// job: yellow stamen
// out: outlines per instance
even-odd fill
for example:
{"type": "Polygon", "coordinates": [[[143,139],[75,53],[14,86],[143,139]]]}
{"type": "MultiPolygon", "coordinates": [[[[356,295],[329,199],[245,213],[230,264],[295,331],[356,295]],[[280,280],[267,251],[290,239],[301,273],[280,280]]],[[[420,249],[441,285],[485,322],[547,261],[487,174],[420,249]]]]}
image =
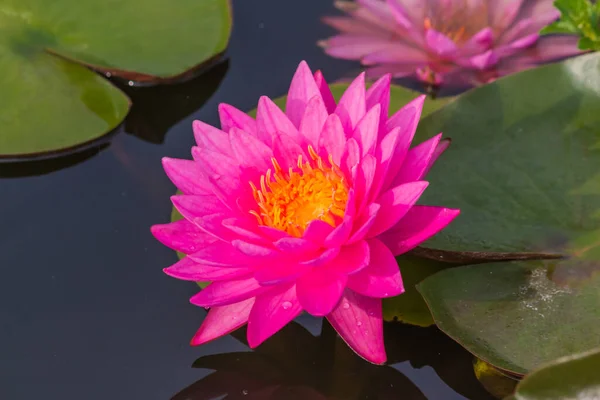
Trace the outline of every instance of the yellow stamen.
{"type": "Polygon", "coordinates": [[[344,215],[348,194],[349,187],[339,167],[333,163],[332,157],[328,156],[328,166],[310,145],[308,151],[310,160],[304,162],[302,156],[298,156],[297,167],[285,172],[274,158],[270,159],[274,169],[269,169],[260,179],[260,189],[250,181],[250,186],[258,206],[257,210],[249,212],[257,218],[259,224],[283,230],[293,236],[300,237],[310,222],[316,219],[322,220],[333,226],[340,222],[344,215]]]}

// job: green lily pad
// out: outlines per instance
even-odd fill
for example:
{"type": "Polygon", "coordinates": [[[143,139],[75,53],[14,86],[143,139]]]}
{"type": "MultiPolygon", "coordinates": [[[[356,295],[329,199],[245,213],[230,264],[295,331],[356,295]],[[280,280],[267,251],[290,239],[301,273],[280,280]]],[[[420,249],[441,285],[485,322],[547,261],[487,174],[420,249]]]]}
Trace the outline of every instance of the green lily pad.
{"type": "Polygon", "coordinates": [[[473,365],[474,372],[476,377],[483,387],[491,394],[498,399],[502,399],[510,395],[514,392],[515,388],[518,383],[518,379],[507,375],[503,373],[491,365],[479,359],[475,359],[473,365]]]}
{"type": "Polygon", "coordinates": [[[501,369],[522,374],[543,363],[574,352],[582,352],[600,345],[600,192],[600,96],[600,55],[592,54],[507,77],[469,92],[421,123],[418,138],[424,139],[441,131],[454,139],[452,147],[428,174],[430,185],[423,197],[424,203],[460,208],[462,213],[447,229],[427,242],[424,246],[446,250],[484,252],[529,252],[564,255],[563,259],[466,266],[443,271],[423,281],[418,287],[428,304],[438,326],[478,357],[501,369]]]}
{"type": "Polygon", "coordinates": [[[518,385],[514,397],[518,400],[540,400],[587,399],[592,400],[600,397],[600,348],[586,353],[569,356],[554,361],[529,374],[518,385]]]}
{"type": "Polygon", "coordinates": [[[434,321],[428,308],[423,298],[416,289],[416,285],[426,278],[444,269],[448,268],[449,264],[428,260],[419,259],[409,256],[402,256],[397,259],[401,272],[403,282],[405,289],[404,293],[395,297],[383,299],[383,318],[387,321],[399,321],[418,326],[425,327],[433,325],[434,321]]]}
{"type": "Polygon", "coordinates": [[[155,82],[174,78],[183,74],[221,53],[226,48],[231,22],[228,0],[185,0],[174,3],[163,0],[76,1],[72,0],[0,0],[0,113],[0,157],[32,156],[71,148],[94,140],[113,129],[126,117],[129,107],[129,101],[126,95],[88,67],[101,72],[137,81],[155,82]]]}

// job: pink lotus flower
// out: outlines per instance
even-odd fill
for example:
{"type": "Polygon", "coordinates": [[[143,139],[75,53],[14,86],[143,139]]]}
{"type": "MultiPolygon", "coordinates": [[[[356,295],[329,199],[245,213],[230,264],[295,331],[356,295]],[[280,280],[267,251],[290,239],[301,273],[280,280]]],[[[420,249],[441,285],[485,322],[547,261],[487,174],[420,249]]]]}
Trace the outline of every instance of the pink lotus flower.
{"type": "Polygon", "coordinates": [[[299,66],[289,89],[285,114],[268,97],[260,97],[256,120],[226,103],[219,106],[221,130],[198,121],[193,124],[197,146],[192,149],[193,161],[165,158],[163,162],[166,173],[183,194],[171,197],[184,219],[173,223],[153,226],[152,232],[162,243],[188,256],[164,271],[169,275],[184,280],[213,282],[190,299],[192,304],[211,309],[191,344],[198,345],[226,334],[248,322],[247,338],[251,347],[256,347],[304,311],[316,316],[325,316],[341,336],[356,353],[375,364],[387,360],[383,343],[381,298],[399,295],[404,291],[400,272],[394,256],[407,252],[445,227],[460,211],[452,209],[414,205],[429,183],[422,180],[433,163],[449,144],[438,135],[411,149],[410,144],[420,117],[424,96],[419,97],[388,118],[391,76],[384,76],[366,91],[362,73],[349,87],[337,105],[320,71],[313,75],[305,62],[299,66]]]}
{"type": "Polygon", "coordinates": [[[389,72],[395,77],[413,77],[432,85],[446,83],[464,85],[475,85],[489,82],[501,76],[580,53],[577,47],[577,37],[573,35],[558,35],[539,37],[539,31],[561,14],[553,7],[553,0],[357,0],[357,2],[338,2],[338,7],[348,13],[349,17],[328,17],[323,20],[342,33],[321,43],[329,55],[340,58],[360,61],[369,68],[367,73],[375,78],[389,72]]]}

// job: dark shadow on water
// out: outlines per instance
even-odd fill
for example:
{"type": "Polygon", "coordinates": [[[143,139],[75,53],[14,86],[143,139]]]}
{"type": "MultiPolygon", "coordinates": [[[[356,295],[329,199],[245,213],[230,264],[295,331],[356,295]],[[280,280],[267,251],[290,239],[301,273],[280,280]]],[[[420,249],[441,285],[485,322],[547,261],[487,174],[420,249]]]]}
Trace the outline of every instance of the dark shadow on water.
{"type": "MultiPolygon", "coordinates": [[[[414,400],[427,399],[424,393],[404,374],[390,365],[378,366],[366,362],[350,350],[328,323],[324,322],[320,337],[316,337],[294,321],[253,351],[210,355],[201,357],[194,362],[193,367],[216,371],[184,389],[172,397],[172,400],[246,399],[265,400],[326,400],[401,399],[414,400]]],[[[420,328],[398,324],[386,324],[385,331],[389,363],[393,364],[408,360],[414,368],[420,368],[427,365],[431,366],[449,387],[469,399],[493,399],[480,385],[473,374],[472,357],[455,343],[434,328],[420,328]],[[448,363],[448,358],[453,358],[453,363],[448,363]]],[[[240,329],[232,334],[236,339],[245,344],[245,329],[240,329]]]]}
{"type": "Polygon", "coordinates": [[[188,81],[172,84],[147,87],[131,87],[118,85],[132,100],[133,106],[124,124],[125,131],[145,141],[156,144],[163,144],[166,133],[171,127],[197,110],[215,93],[226,74],[229,67],[229,60],[224,60],[198,76],[188,81]]]}
{"type": "Polygon", "coordinates": [[[74,166],[87,160],[95,156],[103,150],[108,148],[109,144],[105,142],[85,150],[82,150],[56,158],[52,158],[28,161],[28,160],[12,162],[0,163],[0,178],[19,178],[23,177],[44,175],[55,171],[74,166]]]}

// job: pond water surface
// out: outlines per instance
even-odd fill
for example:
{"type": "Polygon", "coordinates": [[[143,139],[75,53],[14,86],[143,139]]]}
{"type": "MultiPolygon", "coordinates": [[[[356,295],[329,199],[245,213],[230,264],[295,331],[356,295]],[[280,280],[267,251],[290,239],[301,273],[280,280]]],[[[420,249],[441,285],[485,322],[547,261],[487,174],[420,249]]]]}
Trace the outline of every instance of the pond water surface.
{"type": "Polygon", "coordinates": [[[333,32],[318,21],[320,16],[335,13],[332,1],[236,0],[234,5],[234,30],[225,61],[188,83],[168,87],[127,88],[136,105],[125,123],[103,146],[56,160],[0,164],[1,221],[0,228],[0,265],[4,271],[0,286],[0,400],[60,399],[64,400],[153,399],[200,400],[207,399],[491,399],[474,377],[471,355],[433,327],[425,329],[396,324],[386,324],[386,337],[390,366],[374,367],[351,353],[328,325],[304,315],[253,353],[243,342],[243,331],[199,347],[189,347],[189,340],[204,318],[205,310],[190,305],[188,299],[197,289],[195,285],[167,277],[161,270],[176,261],[176,254],[156,241],[149,232],[151,224],[167,222],[171,211],[169,196],[176,191],[161,169],[162,156],[189,158],[193,139],[190,123],[196,118],[217,125],[217,105],[223,101],[245,110],[254,108],[260,95],[275,97],[284,94],[299,60],[305,59],[313,69],[321,69],[330,81],[358,73],[358,65],[328,58],[315,43],[333,32]]]}

